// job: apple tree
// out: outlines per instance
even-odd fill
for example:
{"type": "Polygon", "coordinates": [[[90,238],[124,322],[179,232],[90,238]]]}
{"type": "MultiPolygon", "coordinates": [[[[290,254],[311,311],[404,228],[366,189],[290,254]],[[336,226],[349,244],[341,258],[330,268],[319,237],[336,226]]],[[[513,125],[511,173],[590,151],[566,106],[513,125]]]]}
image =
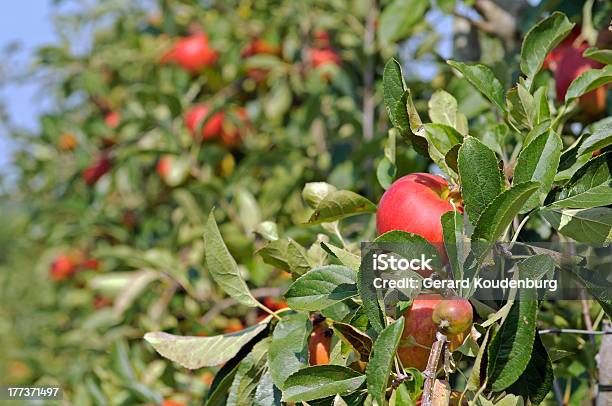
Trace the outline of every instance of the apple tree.
{"type": "MultiPolygon", "coordinates": [[[[363,195],[322,182],[307,183],[301,193],[311,209],[304,223],[320,231],[314,244],[304,247],[289,236],[262,235],[268,242],[258,253],[264,261],[291,274],[292,280],[284,295],[288,307],[272,310],[253,296],[224,242],[212,210],[204,228],[204,255],[207,269],[220,288],[241,305],[261,309],[268,316],[238,333],[208,337],[179,336],[162,332],[149,332],[144,337],[160,355],[190,369],[222,365],[207,397],[208,405],[224,399],[228,404],[276,404],[298,402],[313,404],[495,404],[540,404],[553,393],[554,364],[564,356],[546,345],[547,337],[541,326],[555,326],[546,314],[546,297],[539,297],[536,288],[513,290],[501,301],[475,298],[473,289],[441,289],[427,294],[411,288],[406,301],[388,291],[372,295],[373,274],[359,241],[402,244],[404,257],[418,249],[434,258],[436,273],[473,279],[492,266],[502,272],[543,276],[566,269],[596,301],[604,318],[612,313],[606,267],[590,268],[586,256],[574,255],[572,266],[566,266],[564,254],[541,246],[527,236],[546,223],[550,229],[548,240],[609,245],[612,234],[612,162],[609,117],[589,123],[571,143],[565,141],[565,126],[589,109],[580,104],[612,80],[607,50],[591,48],[582,55],[597,55],[594,62],[571,81],[558,105],[552,98],[543,64],[575,27],[563,13],[556,12],[536,23],[524,36],[520,52],[518,80],[507,89],[486,64],[448,60],[449,72],[476,89],[488,103],[479,120],[467,120],[455,95],[440,89],[432,94],[427,104],[429,121],[419,112],[410,88],[406,86],[399,62],[390,59],[383,74],[384,104],[392,126],[378,178],[386,190],[378,206],[363,195]],[[396,179],[392,168],[396,151],[394,146],[403,140],[436,165],[440,174],[415,173],[396,179]],[[511,270],[504,263],[512,259],[516,264],[511,270]],[[511,251],[521,245],[523,256],[511,251]]],[[[609,250],[602,260],[609,265],[609,250]]]]}

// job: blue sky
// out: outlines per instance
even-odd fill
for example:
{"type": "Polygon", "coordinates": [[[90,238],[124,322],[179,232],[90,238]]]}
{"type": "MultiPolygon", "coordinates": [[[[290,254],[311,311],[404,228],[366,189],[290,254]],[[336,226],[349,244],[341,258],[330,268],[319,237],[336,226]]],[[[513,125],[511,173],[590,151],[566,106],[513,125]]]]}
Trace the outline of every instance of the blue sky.
{"type": "MultiPolygon", "coordinates": [[[[52,7],[51,0],[4,1],[3,10],[0,14],[0,49],[4,49],[7,45],[16,42],[20,45],[19,51],[10,60],[9,66],[2,66],[11,72],[27,69],[31,63],[32,52],[40,45],[56,40],[51,17],[52,7]]],[[[38,115],[45,109],[44,100],[38,93],[36,83],[18,84],[13,83],[0,89],[0,98],[6,105],[13,122],[18,125],[30,129],[35,129],[38,115]]],[[[9,162],[11,146],[5,133],[0,128],[0,171],[5,172],[9,162]]]]}

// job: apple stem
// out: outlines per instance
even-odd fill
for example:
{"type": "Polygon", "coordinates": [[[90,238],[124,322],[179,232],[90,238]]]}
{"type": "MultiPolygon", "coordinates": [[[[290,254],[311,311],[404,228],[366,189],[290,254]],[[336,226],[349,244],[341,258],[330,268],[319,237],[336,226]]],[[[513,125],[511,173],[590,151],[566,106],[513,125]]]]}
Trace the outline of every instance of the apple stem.
{"type": "Polygon", "coordinates": [[[433,344],[428,361],[427,366],[424,372],[425,380],[424,385],[422,406],[432,406],[433,398],[433,392],[437,369],[441,355],[447,341],[447,337],[440,332],[436,332],[436,340],[433,344]]]}

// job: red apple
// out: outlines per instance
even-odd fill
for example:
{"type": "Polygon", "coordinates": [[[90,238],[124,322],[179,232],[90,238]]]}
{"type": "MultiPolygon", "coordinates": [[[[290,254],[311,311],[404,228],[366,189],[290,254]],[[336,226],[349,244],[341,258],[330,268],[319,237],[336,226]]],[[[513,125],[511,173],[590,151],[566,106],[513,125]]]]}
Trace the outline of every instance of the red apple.
{"type": "Polygon", "coordinates": [[[161,178],[165,180],[169,174],[171,169],[171,165],[172,157],[168,155],[165,155],[160,158],[157,164],[156,169],[156,170],[160,177],[161,178]]]}
{"type": "MultiPolygon", "coordinates": [[[[263,39],[257,38],[259,39],[253,39],[246,48],[242,51],[241,56],[244,57],[248,57],[260,54],[275,55],[280,55],[280,48],[263,39]]],[[[263,82],[268,76],[268,69],[248,67],[246,71],[247,76],[258,83],[263,82]]]]}
{"type": "Polygon", "coordinates": [[[606,107],[607,85],[604,85],[597,88],[590,92],[585,94],[579,98],[579,105],[582,111],[585,113],[587,117],[591,119],[599,117],[603,115],[605,111],[606,107]]]}
{"type": "Polygon", "coordinates": [[[287,303],[282,299],[278,299],[271,297],[265,297],[263,300],[263,304],[269,309],[273,311],[277,311],[281,309],[286,308],[288,307],[287,303]]]}
{"type": "Polygon", "coordinates": [[[261,54],[278,55],[280,52],[280,48],[270,43],[264,39],[258,38],[252,40],[246,48],[241,52],[241,56],[246,57],[261,54]]]}
{"type": "Polygon", "coordinates": [[[76,270],[76,265],[72,258],[67,255],[63,254],[56,257],[56,258],[51,265],[49,272],[51,279],[56,281],[60,281],[65,279],[72,275],[76,270]]]}
{"type": "Polygon", "coordinates": [[[580,34],[581,30],[579,26],[576,26],[568,36],[552,50],[548,53],[544,61],[543,65],[543,69],[550,69],[551,71],[555,71],[562,56],[566,48],[571,48],[577,39],[580,34]]]}
{"type": "Polygon", "coordinates": [[[87,185],[93,185],[104,175],[109,172],[112,167],[112,161],[105,155],[103,155],[95,161],[92,165],[88,167],[83,171],[82,176],[87,185]]]}
{"type": "Polygon", "coordinates": [[[111,111],[105,115],[104,120],[107,126],[113,129],[117,127],[118,127],[121,121],[121,115],[120,113],[115,111],[111,111]]]}
{"type": "Polygon", "coordinates": [[[99,309],[112,306],[113,302],[109,298],[102,296],[96,295],[93,300],[92,303],[95,309],[99,309]]]}
{"type": "Polygon", "coordinates": [[[582,54],[587,47],[588,49],[588,44],[583,44],[577,47],[565,47],[561,52],[556,69],[554,73],[556,88],[556,93],[558,101],[563,102],[568,88],[573,80],[589,69],[596,68],[600,68],[604,65],[591,59],[583,57],[582,54]]]}
{"type": "Polygon", "coordinates": [[[87,258],[81,263],[81,267],[84,269],[97,270],[99,269],[100,264],[98,260],[94,258],[87,258]]]}
{"type": "MultiPolygon", "coordinates": [[[[398,354],[404,367],[413,367],[423,371],[426,367],[430,353],[430,349],[436,338],[436,334],[438,327],[433,321],[432,316],[436,307],[446,300],[437,294],[430,294],[428,295],[421,295],[415,298],[410,308],[404,313],[405,321],[404,329],[402,333],[402,340],[398,349],[398,354]]],[[[451,352],[463,343],[464,334],[459,334],[447,337],[450,342],[451,352]]]]}
{"type": "Polygon", "coordinates": [[[162,406],[185,406],[185,404],[181,402],[176,401],[167,399],[163,401],[162,406]]]}
{"type": "Polygon", "coordinates": [[[330,43],[330,36],[328,32],[323,30],[318,31],[314,32],[314,42],[316,47],[320,48],[324,48],[329,47],[330,43]]]}
{"type": "Polygon", "coordinates": [[[339,56],[333,49],[327,48],[312,48],[308,50],[309,60],[313,67],[319,67],[323,65],[328,64],[340,65],[341,60],[339,56]]]}
{"type": "Polygon", "coordinates": [[[201,381],[208,387],[210,387],[212,384],[214,380],[215,374],[210,371],[205,371],[200,377],[201,381]]]}
{"type": "Polygon", "coordinates": [[[394,182],[383,195],[379,203],[376,217],[378,234],[382,234],[392,230],[399,230],[419,235],[438,247],[438,249],[444,257],[443,238],[441,216],[448,211],[452,211],[453,207],[449,200],[450,189],[447,181],[439,176],[423,173],[414,173],[403,177],[394,182]]]}
{"type": "Polygon", "coordinates": [[[225,120],[220,136],[223,143],[226,147],[231,148],[238,146],[247,133],[250,126],[247,110],[243,107],[240,107],[236,112],[236,119],[237,123],[231,122],[231,120],[225,120]]]}
{"type": "Polygon", "coordinates": [[[61,134],[59,140],[59,146],[62,151],[71,151],[75,149],[78,144],[78,142],[76,138],[72,133],[67,132],[61,134]]]}
{"type": "Polygon", "coordinates": [[[169,53],[165,55],[163,59],[174,62],[187,71],[193,73],[200,71],[203,68],[214,64],[218,57],[218,53],[209,45],[208,38],[205,34],[196,34],[180,39],[169,53]]]}
{"type": "Polygon", "coordinates": [[[235,333],[241,331],[245,329],[245,327],[242,322],[238,319],[231,319],[228,324],[224,329],[224,334],[228,334],[235,333]]]}
{"type": "Polygon", "coordinates": [[[195,138],[201,125],[201,130],[200,134],[202,140],[210,140],[220,135],[222,131],[224,116],[223,112],[217,112],[208,117],[211,109],[207,104],[200,104],[191,108],[185,115],[185,124],[195,138]],[[207,121],[202,125],[203,120],[207,121]]]}
{"type": "Polygon", "coordinates": [[[434,322],[443,333],[453,335],[462,333],[467,331],[471,328],[473,320],[473,310],[471,304],[467,299],[458,297],[454,298],[446,298],[443,300],[436,306],[432,315],[432,319],[434,322]]]}
{"type": "Polygon", "coordinates": [[[332,330],[328,328],[324,323],[315,325],[311,334],[308,347],[309,353],[309,364],[313,366],[316,365],[325,365],[329,363],[330,348],[332,335],[332,330]]]}

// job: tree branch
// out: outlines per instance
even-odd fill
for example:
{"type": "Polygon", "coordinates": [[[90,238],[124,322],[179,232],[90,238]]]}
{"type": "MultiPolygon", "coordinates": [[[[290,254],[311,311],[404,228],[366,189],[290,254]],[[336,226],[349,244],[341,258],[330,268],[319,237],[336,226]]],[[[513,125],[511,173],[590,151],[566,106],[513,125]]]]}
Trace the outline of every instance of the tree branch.
{"type": "Polygon", "coordinates": [[[424,385],[422,406],[432,406],[433,402],[433,392],[436,379],[437,368],[442,353],[448,338],[443,334],[437,331],[436,336],[436,341],[433,343],[428,361],[427,366],[424,372],[425,380],[424,385]]]}
{"type": "MultiPolygon", "coordinates": [[[[231,298],[226,298],[216,303],[199,321],[203,325],[207,324],[220,314],[226,309],[239,303],[235,299],[231,298]]],[[[282,292],[282,288],[260,288],[251,290],[251,294],[256,298],[271,296],[275,297],[279,296],[282,292]]]]}
{"type": "Polygon", "coordinates": [[[364,70],[363,111],[363,138],[366,140],[372,140],[374,133],[374,82],[375,34],[375,25],[377,13],[376,0],[372,0],[370,6],[366,19],[364,39],[364,53],[366,57],[366,62],[364,70]]]}

